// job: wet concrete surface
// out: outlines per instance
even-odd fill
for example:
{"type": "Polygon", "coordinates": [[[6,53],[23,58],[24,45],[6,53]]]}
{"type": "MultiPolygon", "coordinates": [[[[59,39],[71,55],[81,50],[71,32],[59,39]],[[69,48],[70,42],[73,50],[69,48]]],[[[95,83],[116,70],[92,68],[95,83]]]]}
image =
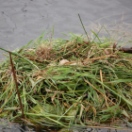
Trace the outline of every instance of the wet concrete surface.
{"type": "Polygon", "coordinates": [[[56,131],[61,132],[67,132],[65,131],[69,132],[67,131],[72,132],[132,132],[132,129],[128,128],[122,128],[124,129],[119,128],[115,129],[110,127],[106,127],[102,128],[104,127],[96,128],[97,127],[93,128],[72,128],[68,130],[64,129],[58,130],[53,129],[55,130],[51,129],[38,129],[30,128],[24,125],[20,125],[16,123],[11,123],[6,120],[2,119],[0,119],[0,132],[58,132],[56,131]]]}
{"type": "MultiPolygon", "coordinates": [[[[55,31],[54,34],[54,38],[61,38],[65,37],[63,33],[67,34],[68,33],[84,34],[81,24],[78,17],[79,13],[88,32],[93,28],[93,26],[97,24],[106,25],[111,28],[111,27],[122,28],[122,24],[129,31],[132,27],[131,25],[132,21],[132,0],[0,0],[0,47],[10,50],[14,50],[19,48],[27,43],[31,40],[36,38],[45,31],[49,31],[53,26],[55,31]]],[[[22,132],[19,125],[9,124],[11,125],[1,126],[0,124],[0,132],[22,132]]],[[[98,131],[99,132],[105,132],[109,129],[105,130],[101,129],[102,130],[88,130],[84,129],[88,132],[98,131]]],[[[0,51],[0,60],[3,60],[3,52],[0,51]]],[[[111,130],[111,132],[116,132],[116,130],[111,130]]],[[[123,132],[122,130],[117,132],[123,132]]],[[[129,45],[132,46],[131,42],[129,45]]]]}
{"type": "MultiPolygon", "coordinates": [[[[71,32],[79,34],[84,34],[81,24],[78,17],[78,13],[80,14],[86,29],[88,32],[92,27],[92,25],[99,23],[103,25],[107,24],[110,27],[117,27],[124,24],[125,28],[128,26],[131,26],[132,20],[132,0],[110,0],[112,1],[106,0],[83,0],[79,1],[75,0],[1,0],[0,3],[0,47],[5,48],[9,50],[12,50],[20,48],[21,46],[26,44],[31,40],[36,38],[41,34],[46,31],[49,31],[53,26],[55,30],[54,37],[54,38],[65,37],[62,33],[66,33],[66,34],[71,32]]],[[[2,60],[2,55],[1,53],[0,57],[2,60]]]]}

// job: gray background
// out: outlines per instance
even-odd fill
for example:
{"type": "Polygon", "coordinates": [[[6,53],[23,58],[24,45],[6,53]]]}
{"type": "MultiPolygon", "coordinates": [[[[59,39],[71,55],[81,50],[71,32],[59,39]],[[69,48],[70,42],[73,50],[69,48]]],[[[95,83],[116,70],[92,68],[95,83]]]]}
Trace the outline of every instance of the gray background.
{"type": "MultiPolygon", "coordinates": [[[[65,37],[62,33],[69,33],[71,32],[79,34],[83,34],[84,32],[81,25],[78,17],[78,13],[80,14],[84,24],[88,32],[90,32],[90,29],[98,29],[99,25],[106,25],[109,31],[112,31],[111,34],[115,39],[120,40],[126,37],[130,36],[130,41],[132,37],[131,35],[132,29],[131,22],[132,24],[132,0],[0,0],[0,47],[10,50],[14,50],[29,42],[31,40],[36,38],[45,31],[49,30],[54,26],[55,31],[54,38],[65,37]],[[123,37],[122,36],[123,33],[123,37]]],[[[0,131],[4,131],[8,132],[13,131],[21,131],[14,126],[8,127],[0,127],[0,131]]],[[[0,50],[0,60],[3,60],[3,54],[0,50]]],[[[132,43],[129,43],[129,46],[132,46],[132,43]]]]}
{"type": "MultiPolygon", "coordinates": [[[[84,32],[81,25],[80,21],[78,17],[78,12],[81,17],[87,31],[90,32],[90,29],[94,29],[99,24],[103,25],[107,25],[109,30],[114,29],[116,33],[122,31],[130,32],[129,35],[131,34],[132,12],[132,0],[0,0],[0,47],[5,48],[9,50],[13,50],[18,48],[41,35],[44,31],[48,31],[54,26],[55,33],[54,34],[54,38],[65,37],[62,33],[69,33],[71,32],[79,34],[83,34],[84,32]]],[[[0,60],[3,58],[1,50],[0,52],[0,60]]],[[[132,44],[128,44],[131,46],[132,44]]]]}

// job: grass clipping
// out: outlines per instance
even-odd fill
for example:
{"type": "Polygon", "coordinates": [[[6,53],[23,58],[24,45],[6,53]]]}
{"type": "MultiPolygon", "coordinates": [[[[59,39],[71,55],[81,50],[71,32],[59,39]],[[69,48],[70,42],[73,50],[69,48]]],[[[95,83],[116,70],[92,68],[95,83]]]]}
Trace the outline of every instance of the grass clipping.
{"type": "Polygon", "coordinates": [[[17,81],[24,112],[25,118],[21,118],[21,111],[19,101],[17,96],[10,63],[8,59],[0,65],[0,118],[7,118],[11,120],[21,121],[20,119],[31,125],[51,126],[58,127],[68,127],[81,125],[96,125],[102,123],[115,123],[116,121],[126,119],[130,122],[132,121],[132,54],[126,54],[112,47],[113,43],[109,40],[87,41],[82,37],[78,36],[74,36],[69,40],[58,40],[48,41],[47,39],[43,40],[42,37],[32,42],[32,46],[25,46],[16,52],[11,52],[14,65],[16,71],[17,81]]]}

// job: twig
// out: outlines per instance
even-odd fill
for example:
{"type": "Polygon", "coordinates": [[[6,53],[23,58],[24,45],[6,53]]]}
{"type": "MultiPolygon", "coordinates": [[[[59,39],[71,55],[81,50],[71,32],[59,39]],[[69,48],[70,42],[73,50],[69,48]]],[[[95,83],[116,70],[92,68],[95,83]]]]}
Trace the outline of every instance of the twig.
{"type": "Polygon", "coordinates": [[[115,52],[117,50],[122,51],[120,52],[128,53],[132,54],[132,47],[120,47],[118,50],[117,46],[118,45],[114,43],[113,46],[113,52],[115,52]]]}
{"type": "Polygon", "coordinates": [[[17,53],[9,51],[9,50],[4,49],[0,47],[0,50],[4,51],[8,53],[12,53],[11,54],[19,57],[28,62],[32,65],[37,69],[39,69],[34,63],[26,58],[25,58],[17,53]]]}
{"type": "Polygon", "coordinates": [[[9,52],[10,60],[11,65],[12,69],[13,76],[16,87],[16,89],[19,101],[20,108],[22,112],[22,118],[24,118],[24,111],[22,103],[20,96],[19,89],[18,91],[18,86],[16,74],[14,66],[11,55],[11,52],[9,52]]]}
{"type": "Polygon", "coordinates": [[[129,48],[125,47],[127,48],[123,47],[118,50],[121,51],[125,53],[131,53],[132,55],[132,47],[130,48],[129,48]]]}

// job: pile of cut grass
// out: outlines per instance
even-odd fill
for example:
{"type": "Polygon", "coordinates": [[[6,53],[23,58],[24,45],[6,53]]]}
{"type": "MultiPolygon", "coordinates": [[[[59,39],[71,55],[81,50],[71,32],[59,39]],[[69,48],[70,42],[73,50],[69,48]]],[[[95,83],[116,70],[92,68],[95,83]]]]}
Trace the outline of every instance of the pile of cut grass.
{"type": "MultiPolygon", "coordinates": [[[[53,127],[64,127],[92,125],[98,125],[101,123],[111,123],[125,119],[130,123],[132,120],[132,54],[127,54],[114,49],[112,48],[113,42],[106,39],[102,40],[98,38],[99,41],[87,41],[81,36],[73,35],[70,40],[49,40],[47,39],[43,40],[42,37],[21,48],[19,51],[11,52],[16,74],[18,86],[24,112],[24,118],[21,117],[22,113],[20,106],[15,84],[11,68],[10,60],[7,60],[0,65],[0,118],[8,118],[9,120],[18,121],[22,120],[31,125],[37,126],[37,125],[53,127]]],[[[8,52],[7,50],[0,48],[2,50],[8,52]]]]}

